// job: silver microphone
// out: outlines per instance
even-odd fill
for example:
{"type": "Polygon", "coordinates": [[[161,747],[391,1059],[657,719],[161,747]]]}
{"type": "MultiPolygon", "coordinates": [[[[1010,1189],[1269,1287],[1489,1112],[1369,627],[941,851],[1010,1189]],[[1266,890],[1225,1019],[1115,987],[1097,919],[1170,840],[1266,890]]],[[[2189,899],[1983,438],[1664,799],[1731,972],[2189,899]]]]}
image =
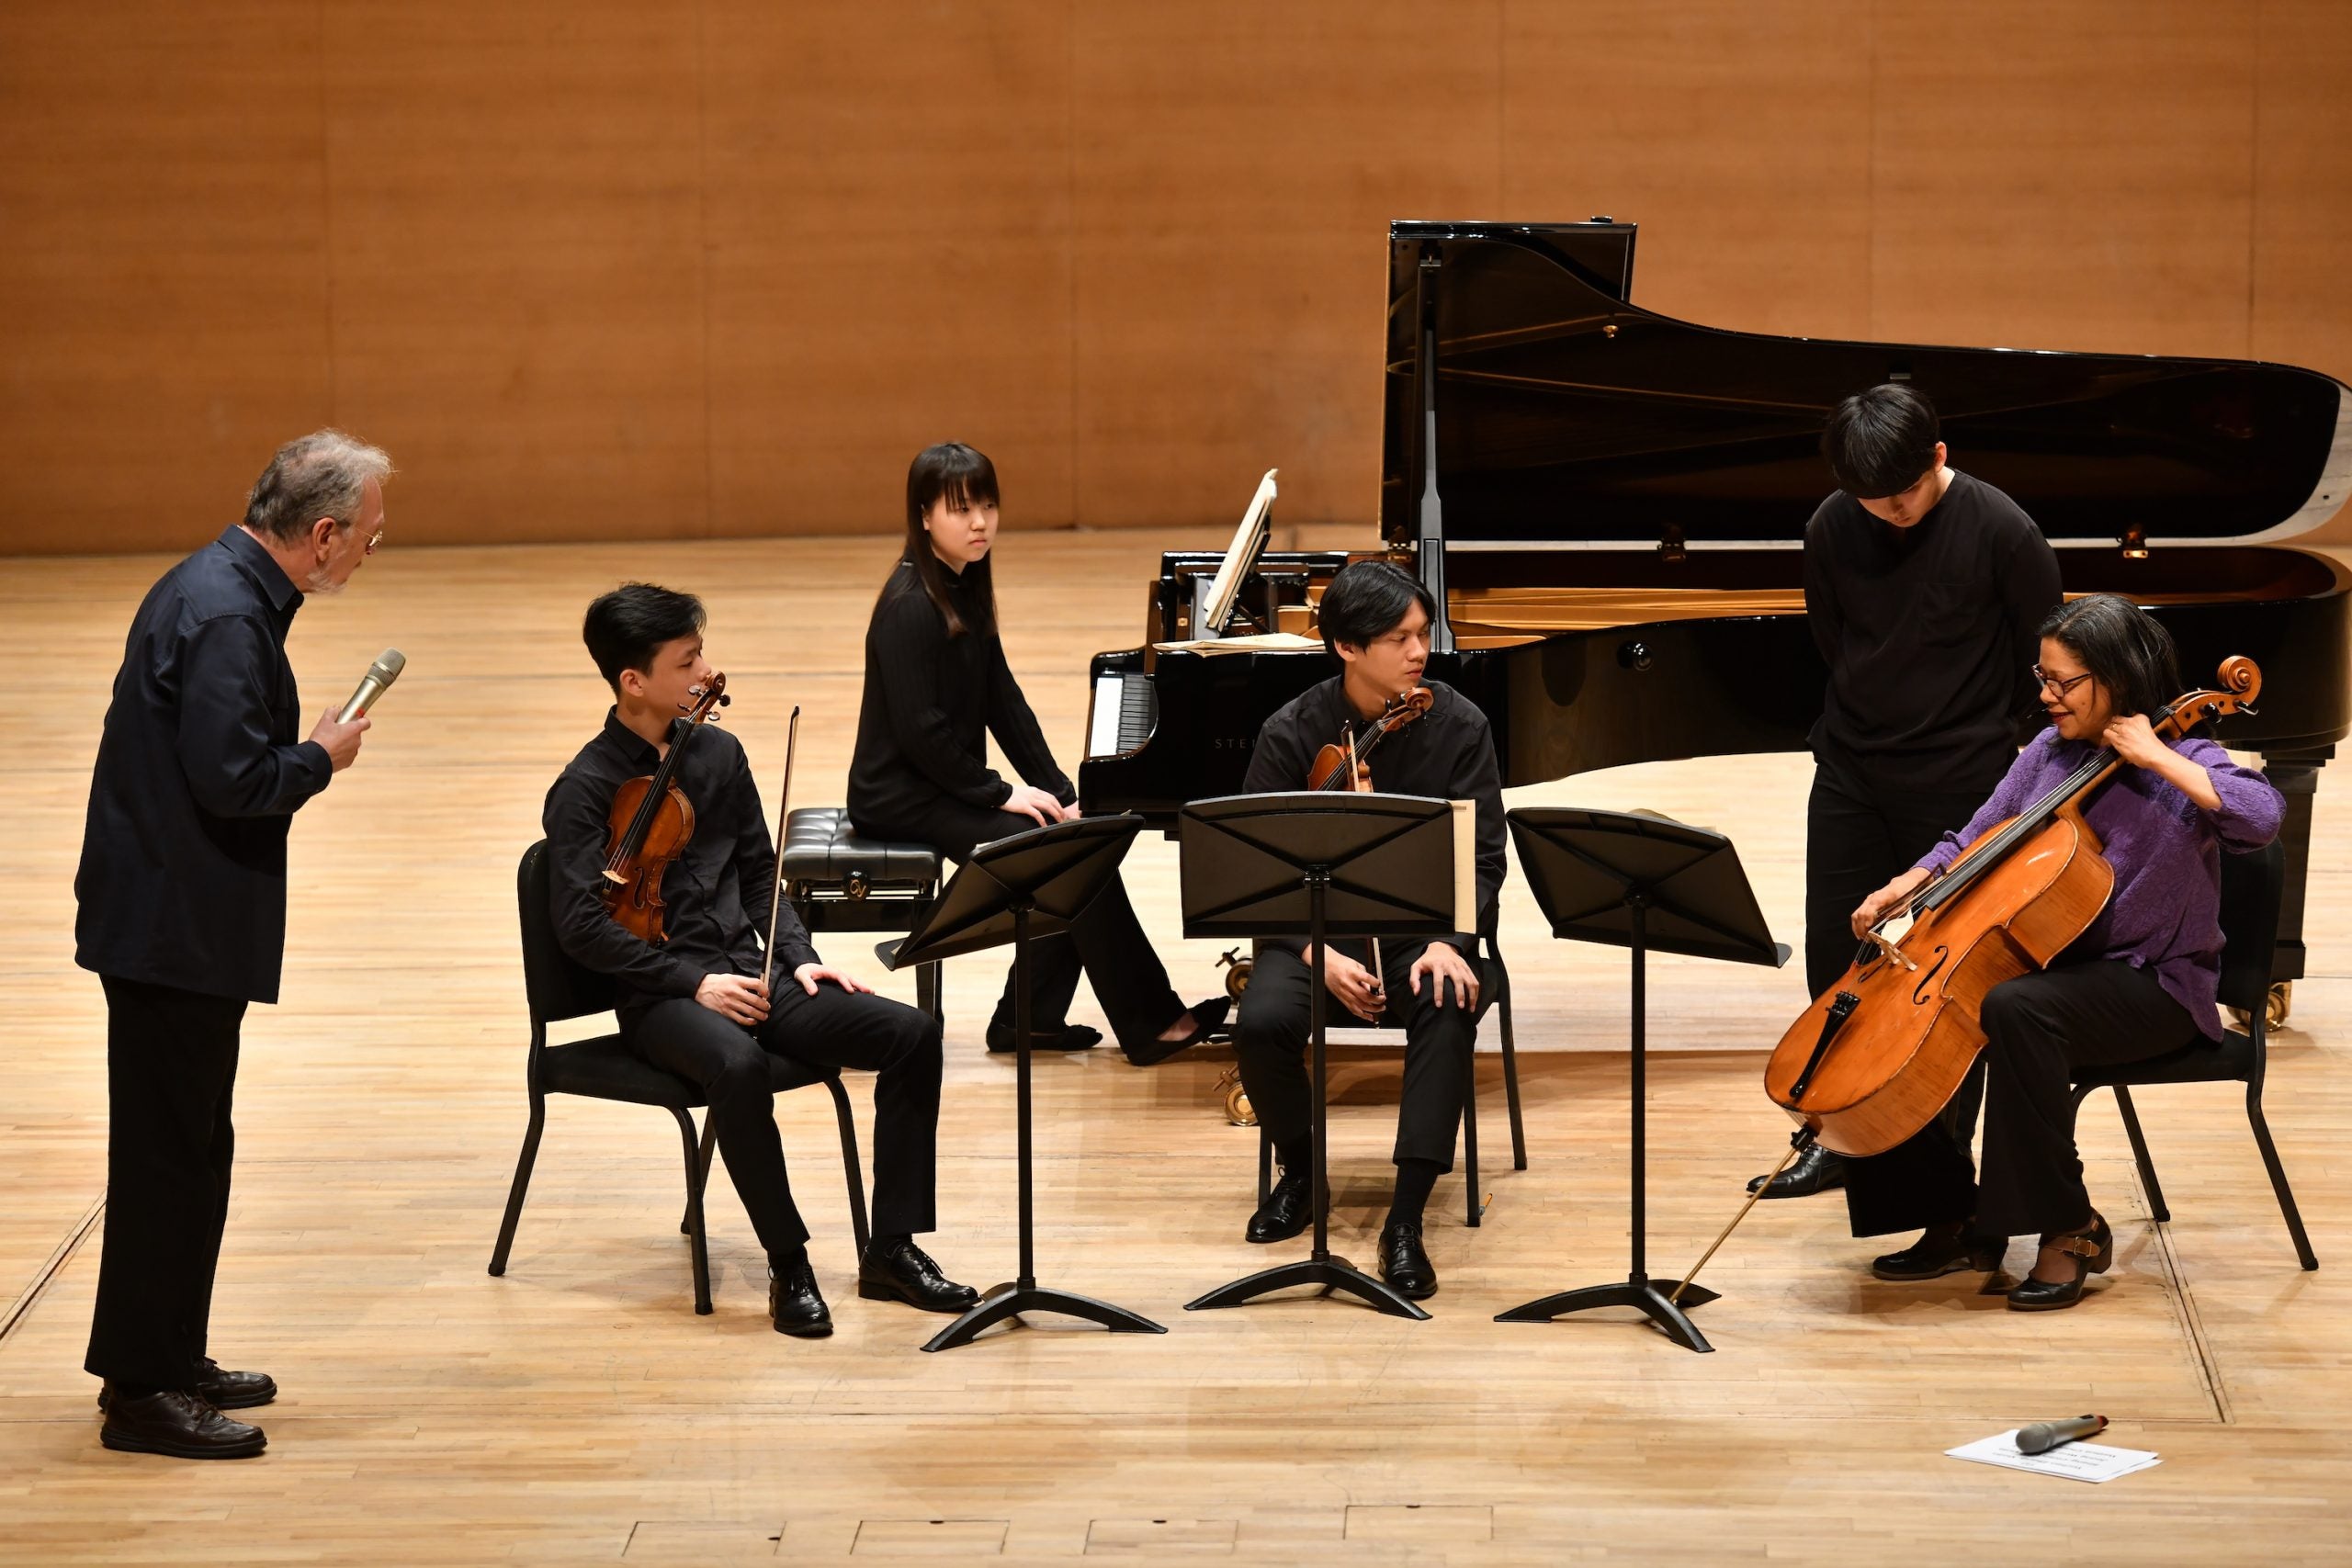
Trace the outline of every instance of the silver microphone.
{"type": "Polygon", "coordinates": [[[2016,1439],[2017,1448],[2022,1455],[2038,1455],[2064,1443],[2097,1435],[2108,1426],[2108,1418],[2098,1415],[2086,1415],[2075,1418],[2030,1425],[2018,1430],[2016,1439]]]}
{"type": "Polygon", "coordinates": [[[405,656],[396,649],[387,649],[370,667],[338,716],[338,722],[348,723],[364,714],[380,695],[398,677],[405,666],[405,656]]]}

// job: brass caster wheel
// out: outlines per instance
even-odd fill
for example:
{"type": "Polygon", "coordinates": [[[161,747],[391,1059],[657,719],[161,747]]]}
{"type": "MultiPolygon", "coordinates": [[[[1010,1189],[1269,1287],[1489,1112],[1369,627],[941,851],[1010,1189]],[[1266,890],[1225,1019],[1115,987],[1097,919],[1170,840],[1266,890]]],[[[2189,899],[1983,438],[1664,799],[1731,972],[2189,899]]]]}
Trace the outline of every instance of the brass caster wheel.
{"type": "Polygon", "coordinates": [[[1257,1125],[1257,1119],[1245,1088],[1240,1082],[1238,1065],[1225,1068],[1217,1081],[1217,1088],[1223,1091],[1225,1113],[1229,1124],[1238,1127],[1251,1127],[1257,1125]]]}
{"type": "Polygon", "coordinates": [[[1253,966],[1253,959],[1243,955],[1238,948],[1227,950],[1217,962],[1219,966],[1227,968],[1224,985],[1229,998],[1238,1004],[1248,987],[1253,966]]]}
{"type": "Polygon", "coordinates": [[[2267,994],[2265,1021],[2267,1031],[2282,1028],[2291,1012],[2292,981],[2284,981],[2272,984],[2267,994]]]}

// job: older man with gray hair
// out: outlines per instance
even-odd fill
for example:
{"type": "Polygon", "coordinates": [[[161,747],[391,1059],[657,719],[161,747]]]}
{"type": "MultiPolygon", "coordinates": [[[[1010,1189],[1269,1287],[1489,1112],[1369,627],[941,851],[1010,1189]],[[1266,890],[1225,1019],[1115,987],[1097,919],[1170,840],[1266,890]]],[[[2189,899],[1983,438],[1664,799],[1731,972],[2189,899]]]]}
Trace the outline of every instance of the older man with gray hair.
{"type": "Polygon", "coordinates": [[[300,740],[300,707],[284,639],[305,594],[338,592],[382,540],[388,458],[382,451],[330,429],[280,447],[251,491],[243,522],[171,569],[148,593],[132,623],[98,748],[77,880],[76,963],[100,976],[108,1010],[109,1151],[103,1255],[85,1369],[101,1379],[105,1447],[195,1459],[251,1457],[265,1448],[264,1432],[220,1412],[268,1404],[277,1390],[266,1374],[224,1371],[207,1353],[209,1311],[229,1195],[233,1138],[231,1111],[242,1018],[249,1003],[277,1000],[286,920],[286,847],[292,814],[356,758],[368,719],[342,722],[331,708],[300,740]]]}

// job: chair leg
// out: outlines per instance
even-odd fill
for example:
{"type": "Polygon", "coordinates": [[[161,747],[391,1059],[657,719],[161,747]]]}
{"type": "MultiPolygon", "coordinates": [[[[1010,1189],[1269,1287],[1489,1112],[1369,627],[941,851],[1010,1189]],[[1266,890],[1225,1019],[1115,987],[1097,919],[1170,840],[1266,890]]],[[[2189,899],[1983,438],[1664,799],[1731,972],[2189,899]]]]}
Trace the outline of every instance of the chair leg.
{"type": "Polygon", "coordinates": [[[1478,1167],[1476,1040],[1474,1035],[1464,1058],[1465,1087],[1463,1127],[1466,1194],[1465,1225],[1477,1228],[1481,1223],[1480,1182],[1478,1167]]]}
{"type": "Polygon", "coordinates": [[[695,1122],[685,1111],[673,1108],[682,1138],[685,1179],[688,1197],[686,1214],[695,1293],[695,1309],[698,1315],[713,1312],[708,1262],[703,1217],[702,1165],[695,1122]]]}
{"type": "Polygon", "coordinates": [[[1263,1205],[1271,1192],[1272,1178],[1272,1150],[1269,1135],[1261,1123],[1259,1128],[1257,1201],[1260,1206],[1263,1205]]]}
{"type": "Polygon", "coordinates": [[[1511,1000],[1507,987],[1498,1005],[1500,1022],[1502,1061],[1515,1170],[1525,1171],[1528,1168],[1520,1089],[1515,1055],[1511,1000]]]}
{"type": "Polygon", "coordinates": [[[529,1119],[488,1272],[494,1277],[503,1276],[542,1133],[544,1119],[544,1096],[531,1095],[529,1119]]]}
{"type": "Polygon", "coordinates": [[[2316,1270],[2318,1264],[2278,1154],[2260,1103],[2260,1085],[2250,1083],[2247,1095],[2247,1111],[2249,1122],[2303,1270],[2316,1270]]]}
{"type": "Polygon", "coordinates": [[[944,1005],[941,998],[941,964],[936,963],[919,965],[916,977],[917,1009],[927,1014],[944,1029],[944,1005]]]}
{"type": "Polygon", "coordinates": [[[871,1238],[859,1152],[851,1102],[841,1081],[836,1077],[826,1080],[836,1111],[854,1240],[859,1257],[862,1260],[871,1238]]]}
{"type": "MultiPolygon", "coordinates": [[[[715,1121],[706,1111],[705,1121],[700,1141],[697,1162],[698,1175],[695,1182],[694,1192],[707,1191],[708,1171],[711,1166],[715,1143],[715,1121]]],[[[693,1216],[693,1196],[690,1192],[688,1209],[682,1218],[680,1228],[681,1234],[692,1235],[693,1216]]]]}
{"type": "Polygon", "coordinates": [[[2170,1216],[2128,1088],[2120,1083],[2113,1086],[2114,1096],[2151,1205],[2152,1218],[2158,1223],[2169,1222],[2170,1216]]]}

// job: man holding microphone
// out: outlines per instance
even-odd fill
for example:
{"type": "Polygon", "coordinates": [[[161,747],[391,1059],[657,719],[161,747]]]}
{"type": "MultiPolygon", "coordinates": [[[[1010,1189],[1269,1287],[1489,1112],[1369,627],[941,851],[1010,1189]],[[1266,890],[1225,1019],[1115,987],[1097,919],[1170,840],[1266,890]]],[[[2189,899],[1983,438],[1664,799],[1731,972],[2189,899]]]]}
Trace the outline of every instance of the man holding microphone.
{"type": "Polygon", "coordinates": [[[382,540],[387,455],[336,431],[322,431],[279,448],[250,493],[243,521],[170,570],[147,594],[131,626],[98,747],[77,883],[76,963],[100,976],[108,1009],[109,1140],[105,1236],[86,1371],[101,1378],[105,1447],[190,1459],[248,1458],[266,1447],[263,1431],[220,1413],[268,1404],[277,1390],[266,1374],[225,1371],[208,1356],[207,1324],[229,1192],[234,1138],[231,1112],[242,1018],[249,1003],[277,1001],[287,920],[286,847],[292,814],[356,759],[368,719],[329,709],[300,741],[301,712],[284,638],[307,593],[337,593],[382,540]]]}

